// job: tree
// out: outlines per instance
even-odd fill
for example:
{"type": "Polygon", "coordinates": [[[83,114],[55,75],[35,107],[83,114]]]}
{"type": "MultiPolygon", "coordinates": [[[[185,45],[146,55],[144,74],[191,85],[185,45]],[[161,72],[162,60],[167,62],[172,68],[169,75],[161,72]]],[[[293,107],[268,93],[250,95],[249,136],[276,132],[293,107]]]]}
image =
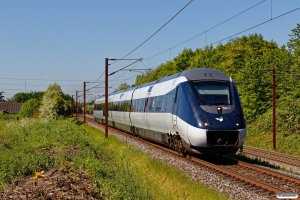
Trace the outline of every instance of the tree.
{"type": "Polygon", "coordinates": [[[288,41],[287,45],[290,51],[296,55],[300,56],[300,24],[297,24],[297,27],[293,29],[292,28],[292,33],[288,36],[290,36],[289,43],[288,41]]]}
{"type": "Polygon", "coordinates": [[[49,121],[58,119],[58,118],[61,114],[62,116],[66,115],[66,112],[68,109],[69,102],[64,99],[64,95],[59,85],[55,83],[55,84],[49,86],[42,98],[42,105],[39,110],[40,112],[39,118],[44,121],[49,121]]]}
{"type": "Polygon", "coordinates": [[[0,101],[6,101],[4,99],[5,97],[3,95],[4,92],[2,92],[4,91],[0,92],[0,101]]]}
{"type": "Polygon", "coordinates": [[[38,99],[32,98],[34,99],[30,99],[24,103],[23,104],[21,108],[20,113],[19,112],[20,117],[24,118],[25,117],[33,117],[36,111],[38,111],[39,108],[41,103],[40,102],[38,99]]]}
{"type": "Polygon", "coordinates": [[[180,72],[186,70],[188,68],[189,68],[191,60],[192,60],[194,56],[194,52],[190,49],[184,49],[181,54],[180,54],[176,57],[174,58],[174,62],[176,66],[177,70],[178,71],[180,72]]]}
{"type": "Polygon", "coordinates": [[[23,103],[29,100],[29,99],[33,99],[34,98],[41,101],[43,96],[44,92],[31,91],[32,92],[24,92],[16,93],[11,100],[19,103],[23,103]]]}
{"type": "Polygon", "coordinates": [[[124,89],[130,88],[130,84],[129,86],[127,83],[123,83],[119,85],[118,88],[115,88],[115,91],[126,90],[124,89]]]}

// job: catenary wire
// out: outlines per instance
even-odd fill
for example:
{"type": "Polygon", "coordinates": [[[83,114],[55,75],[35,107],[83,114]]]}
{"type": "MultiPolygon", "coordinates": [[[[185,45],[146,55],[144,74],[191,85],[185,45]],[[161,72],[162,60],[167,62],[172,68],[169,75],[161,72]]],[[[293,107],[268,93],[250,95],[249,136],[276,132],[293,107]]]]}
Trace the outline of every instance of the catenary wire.
{"type": "MultiPolygon", "coordinates": [[[[149,40],[162,29],[170,22],[180,13],[194,0],[191,0],[180,10],[169,20],[161,27],[148,38],[134,49],[128,53],[120,59],[119,59],[116,61],[112,63],[111,64],[111,65],[114,64],[120,60],[125,58],[129,55],[135,51],[139,48],[149,40]]],[[[97,78],[96,81],[100,79],[103,76],[104,72],[100,75],[101,76],[97,78]]]]}

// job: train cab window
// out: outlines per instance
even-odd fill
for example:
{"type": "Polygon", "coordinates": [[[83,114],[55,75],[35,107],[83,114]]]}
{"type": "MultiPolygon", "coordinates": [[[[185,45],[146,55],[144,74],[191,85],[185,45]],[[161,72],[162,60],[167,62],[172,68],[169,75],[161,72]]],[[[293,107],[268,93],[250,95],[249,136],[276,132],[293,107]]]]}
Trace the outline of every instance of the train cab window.
{"type": "Polygon", "coordinates": [[[192,84],[199,98],[201,105],[210,105],[208,106],[217,105],[232,105],[232,97],[231,93],[230,84],[228,81],[193,81],[192,84]]]}

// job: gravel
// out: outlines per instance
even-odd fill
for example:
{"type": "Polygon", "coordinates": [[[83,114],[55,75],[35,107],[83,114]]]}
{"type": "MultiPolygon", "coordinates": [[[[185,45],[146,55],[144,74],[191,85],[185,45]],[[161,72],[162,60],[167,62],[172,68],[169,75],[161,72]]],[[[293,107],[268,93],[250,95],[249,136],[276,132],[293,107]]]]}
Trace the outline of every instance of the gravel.
{"type": "MultiPolygon", "coordinates": [[[[252,190],[250,185],[240,181],[231,179],[222,174],[210,169],[206,167],[200,166],[193,163],[188,160],[168,153],[154,148],[137,140],[132,139],[121,134],[113,132],[108,133],[115,136],[120,140],[126,142],[127,144],[135,146],[136,149],[147,153],[159,161],[167,164],[178,169],[187,175],[191,179],[203,183],[209,187],[221,193],[223,192],[229,195],[230,199],[247,199],[251,200],[270,199],[269,197],[266,197],[254,190],[252,190]]],[[[101,127],[90,124],[92,126],[103,131],[101,127]]]]}

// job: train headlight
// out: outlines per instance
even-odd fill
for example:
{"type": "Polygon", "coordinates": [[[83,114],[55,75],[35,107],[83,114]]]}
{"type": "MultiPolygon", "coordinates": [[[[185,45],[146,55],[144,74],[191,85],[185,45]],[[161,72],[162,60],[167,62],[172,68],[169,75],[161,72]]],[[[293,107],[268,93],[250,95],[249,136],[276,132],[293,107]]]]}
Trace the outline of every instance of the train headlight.
{"type": "Polygon", "coordinates": [[[240,122],[239,124],[240,120],[239,116],[237,116],[236,121],[236,126],[239,126],[240,124],[240,122]]]}
{"type": "Polygon", "coordinates": [[[200,127],[204,127],[202,126],[206,127],[209,126],[209,122],[208,124],[206,117],[204,115],[200,115],[199,124],[200,127]]]}

